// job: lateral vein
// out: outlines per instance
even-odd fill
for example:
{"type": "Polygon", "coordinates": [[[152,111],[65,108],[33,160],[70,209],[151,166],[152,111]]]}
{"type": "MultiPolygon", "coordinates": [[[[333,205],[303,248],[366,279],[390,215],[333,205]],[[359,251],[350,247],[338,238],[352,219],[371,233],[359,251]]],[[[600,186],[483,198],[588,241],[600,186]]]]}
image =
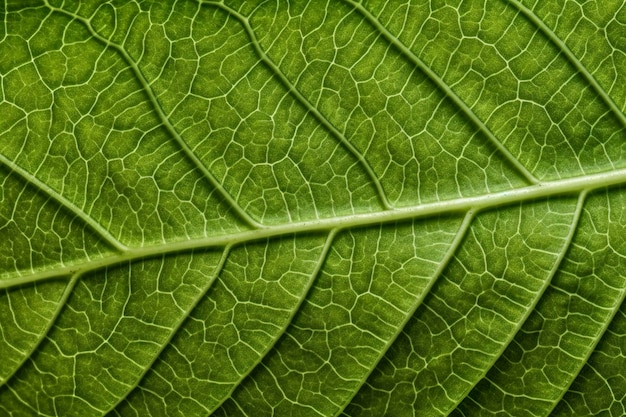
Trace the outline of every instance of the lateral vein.
{"type": "Polygon", "coordinates": [[[202,173],[215,189],[245,223],[249,226],[256,229],[263,228],[264,226],[251,217],[239,204],[235,199],[223,186],[203,162],[198,157],[189,146],[169,120],[157,98],[150,84],[136,63],[124,48],[110,41],[99,34],[93,28],[89,20],[77,15],[51,5],[45,0],[46,4],[51,10],[70,16],[83,24],[92,35],[106,46],[111,48],[118,52],[130,67],[149,99],[163,126],[181,148],[186,156],[202,173]]]}
{"type": "Polygon", "coordinates": [[[516,0],[504,0],[512,5],[540,30],[565,55],[568,60],[586,80],[609,108],[614,115],[618,118],[624,128],[626,128],[626,115],[619,109],[615,103],[594,77],[563,41],[557,36],[555,32],[551,29],[531,10],[516,0]]]}
{"type": "Polygon", "coordinates": [[[115,237],[95,219],[58,192],[46,184],[5,156],[0,153],[0,162],[6,166],[14,173],[18,175],[27,182],[45,194],[60,205],[68,210],[78,218],[88,225],[108,243],[120,252],[127,251],[128,247],[115,237]]]}
{"type": "Polygon", "coordinates": [[[378,196],[383,207],[387,210],[391,210],[393,207],[389,201],[380,180],[363,154],[309,101],[287,77],[261,47],[257,37],[249,22],[249,19],[225,4],[212,1],[200,1],[201,4],[213,5],[223,10],[240,22],[247,34],[255,51],[259,57],[272,71],[279,79],[287,89],[307,110],[311,114],[357,159],[366,172],[370,180],[377,190],[378,196]]]}
{"type": "Polygon", "coordinates": [[[540,182],[509,150],[493,133],[468,105],[455,93],[449,85],[394,35],[385,27],[381,24],[379,20],[368,11],[363,5],[352,0],[345,0],[350,4],[365,17],[367,21],[383,35],[385,39],[393,45],[417,67],[427,75],[457,106],[515,168],[520,175],[522,175],[529,184],[539,184],[540,182]]]}

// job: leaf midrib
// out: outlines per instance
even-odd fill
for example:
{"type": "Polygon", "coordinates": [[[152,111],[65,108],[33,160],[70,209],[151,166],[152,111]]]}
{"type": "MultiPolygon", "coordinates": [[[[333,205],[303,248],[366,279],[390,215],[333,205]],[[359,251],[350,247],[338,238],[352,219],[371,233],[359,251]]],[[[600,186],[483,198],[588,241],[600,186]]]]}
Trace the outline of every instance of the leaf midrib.
{"type": "Polygon", "coordinates": [[[216,236],[175,242],[165,242],[161,244],[119,251],[111,255],[85,262],[53,268],[47,267],[43,270],[13,278],[5,276],[0,282],[0,289],[8,288],[49,279],[73,275],[77,273],[82,275],[98,269],[138,259],[170,254],[171,253],[200,250],[274,238],[281,236],[308,233],[327,233],[334,230],[363,227],[370,225],[405,221],[442,215],[449,215],[489,210],[498,207],[556,196],[577,195],[583,192],[591,192],[601,188],[618,186],[626,183],[626,167],[617,170],[552,181],[524,187],[481,195],[427,203],[389,210],[340,216],[269,226],[216,236]]]}

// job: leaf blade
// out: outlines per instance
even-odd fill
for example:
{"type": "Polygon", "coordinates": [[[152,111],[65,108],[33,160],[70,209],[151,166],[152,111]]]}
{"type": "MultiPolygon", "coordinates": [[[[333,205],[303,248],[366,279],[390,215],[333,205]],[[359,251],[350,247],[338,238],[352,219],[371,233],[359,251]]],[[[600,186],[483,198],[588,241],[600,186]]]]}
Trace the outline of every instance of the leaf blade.
{"type": "Polygon", "coordinates": [[[381,415],[388,412],[475,414],[564,414],[623,411],[623,380],[613,372],[625,362],[618,348],[624,296],[623,194],[626,96],[620,87],[626,46],[621,35],[626,7],[615,0],[601,10],[594,4],[543,2],[385,2],[221,3],[189,1],[70,4],[54,0],[1,3],[0,78],[0,257],[0,355],[9,359],[0,368],[0,409],[8,414],[77,415],[241,414],[381,415]]]}

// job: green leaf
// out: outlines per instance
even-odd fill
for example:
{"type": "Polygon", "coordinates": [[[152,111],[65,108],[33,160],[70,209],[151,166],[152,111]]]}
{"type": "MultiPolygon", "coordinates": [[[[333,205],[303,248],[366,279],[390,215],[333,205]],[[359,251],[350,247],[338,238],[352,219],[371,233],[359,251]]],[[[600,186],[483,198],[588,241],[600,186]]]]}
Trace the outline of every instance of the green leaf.
{"type": "Polygon", "coordinates": [[[398,1],[288,2],[6,0],[0,3],[0,307],[0,416],[398,416],[471,415],[626,415],[626,88],[626,7],[623,1],[398,1]]]}

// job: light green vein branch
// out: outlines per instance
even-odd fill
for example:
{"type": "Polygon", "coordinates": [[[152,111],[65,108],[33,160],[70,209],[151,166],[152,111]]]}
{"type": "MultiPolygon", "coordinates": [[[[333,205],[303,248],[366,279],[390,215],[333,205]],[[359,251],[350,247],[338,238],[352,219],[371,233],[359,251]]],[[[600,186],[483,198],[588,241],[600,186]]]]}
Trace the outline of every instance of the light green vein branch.
{"type": "Polygon", "coordinates": [[[327,258],[336,235],[338,233],[338,229],[333,229],[329,232],[317,263],[311,274],[311,278],[303,293],[303,295],[292,310],[290,315],[282,329],[277,333],[273,342],[268,344],[263,352],[259,355],[259,359],[254,364],[249,367],[247,371],[241,375],[238,381],[234,383],[232,388],[214,408],[209,412],[212,413],[216,410],[227,400],[231,398],[232,394],[243,381],[259,366],[266,355],[270,352],[285,333],[304,301],[304,300],[308,298],[308,294],[319,274],[327,258]]]}
{"type": "Polygon", "coordinates": [[[21,361],[16,365],[12,373],[5,379],[0,381],[0,387],[7,383],[21,368],[28,359],[32,357],[33,353],[37,350],[39,346],[47,336],[57,320],[77,282],[80,277],[81,273],[75,273],[70,279],[61,297],[58,301],[56,306],[56,310],[41,333],[36,341],[31,347],[30,351],[22,357],[21,361]]]}
{"type": "Polygon", "coordinates": [[[574,377],[570,380],[568,385],[562,389],[559,397],[553,404],[552,409],[549,410],[548,414],[551,414],[554,409],[563,398],[577,378],[584,367],[588,363],[591,356],[596,351],[596,347],[604,337],[607,332],[617,313],[620,311],[621,307],[626,299],[626,288],[622,288],[620,297],[616,301],[607,318],[599,330],[596,337],[591,341],[584,358],[580,361],[580,365],[574,377]]]}
{"type": "Polygon", "coordinates": [[[168,336],[163,342],[160,348],[153,356],[149,362],[144,368],[138,377],[134,385],[130,386],[125,395],[120,395],[117,402],[113,403],[109,409],[103,412],[103,415],[107,415],[126,399],[140,384],[147,373],[152,370],[154,365],[160,357],[162,353],[170,344],[173,339],[197,306],[205,297],[207,293],[223,269],[225,263],[232,248],[232,245],[227,245],[223,250],[222,255],[211,276],[206,281],[205,285],[192,303],[181,316],[177,323],[173,326],[168,336]]]}
{"type": "Polygon", "coordinates": [[[202,173],[220,195],[231,207],[242,220],[251,227],[257,229],[265,227],[251,217],[227,191],[201,160],[197,156],[178,132],[169,120],[158,100],[150,84],[143,74],[137,64],[123,47],[114,43],[102,36],[92,27],[91,22],[87,19],[59,8],[50,5],[49,1],[45,0],[45,4],[53,11],[69,16],[80,22],[86,27],[93,37],[119,53],[129,66],[142,86],[149,99],[163,126],[181,148],[186,156],[202,173]]]}
{"type": "Polygon", "coordinates": [[[558,47],[561,52],[565,55],[568,60],[585,79],[619,120],[623,127],[626,127],[626,115],[622,112],[604,89],[600,85],[594,77],[582,63],[559,37],[540,19],[532,11],[516,0],[504,0],[513,6],[537,27],[541,30],[544,35],[548,37],[551,42],[558,47]]]}
{"type": "Polygon", "coordinates": [[[360,382],[359,389],[354,389],[351,396],[345,402],[340,410],[334,415],[338,416],[341,415],[347,406],[351,403],[353,398],[356,396],[371,374],[376,368],[387,352],[395,342],[407,325],[408,323],[431,290],[450,262],[453,258],[467,233],[476,214],[476,210],[469,210],[466,214],[458,229],[456,234],[444,256],[439,263],[428,284],[410,308],[402,322],[398,325],[396,333],[391,337],[381,351],[379,356],[376,361],[369,369],[360,382]]]}
{"type": "Polygon", "coordinates": [[[66,209],[70,211],[75,217],[81,220],[88,225],[101,237],[110,245],[121,252],[128,250],[128,247],[123,244],[98,222],[92,217],[58,192],[38,179],[33,175],[5,156],[0,153],[0,163],[6,166],[14,173],[18,175],[23,179],[66,209]]]}
{"type": "Polygon", "coordinates": [[[222,3],[211,1],[199,1],[203,4],[215,6],[223,10],[241,23],[246,32],[255,51],[262,62],[264,62],[287,89],[307,110],[311,114],[357,159],[367,174],[370,180],[375,187],[377,191],[380,202],[387,211],[393,208],[388,199],[380,180],[367,160],[361,152],[312,104],[287,77],[262,48],[254,31],[249,22],[249,18],[243,15],[237,11],[222,3]]]}
{"type": "Polygon", "coordinates": [[[456,105],[488,139],[509,162],[513,165],[520,175],[530,184],[539,184],[540,182],[509,150],[491,131],[486,125],[462,99],[454,92],[450,86],[394,35],[374,16],[362,5],[353,0],[345,0],[363,15],[369,23],[373,26],[393,45],[417,67],[429,77],[446,95],[449,99],[453,101],[456,105]]]}
{"type": "MultiPolygon", "coordinates": [[[[574,210],[569,231],[563,242],[561,250],[553,264],[551,270],[536,294],[531,304],[527,306],[515,329],[511,331],[496,354],[491,358],[493,359],[489,365],[482,368],[483,372],[479,380],[488,379],[487,375],[489,370],[493,368],[497,361],[503,354],[513,341],[515,337],[520,331],[524,324],[535,310],[535,308],[548,288],[549,288],[554,277],[559,270],[571,246],[580,221],[588,191],[584,189],[580,194],[574,210]]],[[[450,407],[450,411],[456,409],[461,402],[466,399],[473,400],[470,393],[465,397],[461,397],[454,405],[450,407]]],[[[474,386],[478,386],[478,381],[474,386]]]]}
{"type": "Polygon", "coordinates": [[[0,289],[71,274],[77,271],[85,272],[128,261],[145,257],[151,257],[168,253],[182,252],[200,248],[218,247],[277,237],[287,234],[326,232],[336,228],[349,228],[438,216],[446,214],[465,213],[471,210],[486,210],[525,201],[536,200],[561,195],[578,195],[584,191],[590,192],[596,189],[626,185],[626,169],[612,171],[553,181],[495,193],[435,202],[384,211],[356,214],[284,224],[222,235],[145,247],[132,248],[118,255],[107,256],[78,265],[70,265],[54,269],[41,270],[32,274],[0,280],[0,289]]]}

